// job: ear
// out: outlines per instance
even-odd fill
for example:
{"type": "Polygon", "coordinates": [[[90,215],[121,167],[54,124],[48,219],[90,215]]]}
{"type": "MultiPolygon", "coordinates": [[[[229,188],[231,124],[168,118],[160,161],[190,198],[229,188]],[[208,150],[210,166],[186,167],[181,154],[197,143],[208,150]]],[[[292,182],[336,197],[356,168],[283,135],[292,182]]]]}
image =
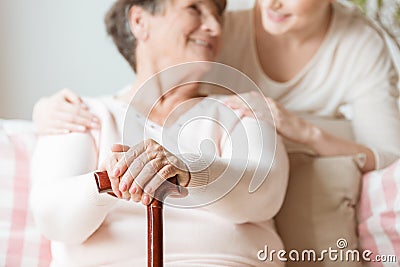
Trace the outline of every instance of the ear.
{"type": "Polygon", "coordinates": [[[130,28],[136,39],[144,41],[147,40],[148,36],[149,20],[149,14],[142,7],[133,5],[130,9],[128,16],[130,28]]]}

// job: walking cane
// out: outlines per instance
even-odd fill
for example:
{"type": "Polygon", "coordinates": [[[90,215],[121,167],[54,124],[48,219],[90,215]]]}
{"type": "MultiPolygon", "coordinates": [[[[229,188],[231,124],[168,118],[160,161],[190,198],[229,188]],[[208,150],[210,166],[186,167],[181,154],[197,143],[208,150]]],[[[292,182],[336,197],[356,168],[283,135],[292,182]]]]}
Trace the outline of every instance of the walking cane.
{"type": "MultiPolygon", "coordinates": [[[[181,192],[179,186],[177,186],[177,178],[175,176],[162,184],[159,189],[156,190],[155,195],[152,201],[147,207],[147,226],[148,267],[163,267],[163,214],[162,210],[163,206],[163,202],[167,196],[176,193],[180,194],[181,192]]],[[[109,193],[115,196],[112,192],[111,185],[107,172],[103,171],[94,173],[99,193],[109,193]]]]}

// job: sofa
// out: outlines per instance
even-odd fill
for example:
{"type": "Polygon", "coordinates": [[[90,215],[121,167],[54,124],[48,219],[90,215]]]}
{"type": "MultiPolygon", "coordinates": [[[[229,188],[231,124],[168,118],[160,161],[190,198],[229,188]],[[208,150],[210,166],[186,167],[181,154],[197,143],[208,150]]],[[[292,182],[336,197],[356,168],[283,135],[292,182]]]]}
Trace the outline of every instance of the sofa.
{"type": "MultiPolygon", "coordinates": [[[[275,219],[276,227],[284,242],[286,252],[313,250],[318,253],[330,248],[340,251],[353,250],[363,251],[370,250],[375,254],[394,255],[400,256],[400,160],[384,170],[372,172],[362,176],[357,165],[362,158],[356,156],[318,157],[308,149],[286,141],[290,162],[290,177],[284,204],[275,219]]],[[[50,249],[50,242],[40,235],[34,224],[29,208],[30,168],[30,160],[36,139],[33,129],[32,122],[24,120],[0,120],[0,266],[26,266],[30,267],[49,266],[51,258],[50,249]]],[[[376,261],[372,262],[333,260],[326,258],[320,261],[306,261],[291,259],[287,260],[287,266],[361,266],[365,265],[376,266],[400,266],[397,259],[385,263],[376,261]]],[[[346,138],[353,138],[349,123],[344,120],[317,119],[309,117],[307,119],[327,130],[346,138]]],[[[236,9],[251,6],[251,1],[231,1],[231,8],[236,9]]],[[[400,59],[397,49],[393,58],[400,59]]],[[[392,43],[393,50],[398,48],[392,43]]],[[[400,65],[397,59],[397,68],[400,65]]]]}
{"type": "MultiPolygon", "coordinates": [[[[362,250],[358,230],[361,226],[368,248],[377,253],[395,254],[399,248],[398,222],[394,227],[389,221],[387,227],[380,228],[374,233],[368,229],[368,222],[390,218],[394,214],[399,217],[400,208],[398,204],[381,208],[377,211],[369,209],[370,192],[362,192],[362,176],[357,167],[358,160],[357,156],[317,157],[305,147],[287,142],[286,145],[289,155],[291,169],[288,188],[283,206],[275,219],[277,228],[284,242],[286,252],[297,251],[314,250],[318,253],[325,249],[348,250],[362,250]],[[357,208],[362,194],[364,194],[363,206],[362,221],[357,221],[357,208]],[[383,247],[380,237],[383,233],[388,241],[383,247]],[[392,244],[392,250],[384,248],[392,244]]],[[[11,120],[0,120],[0,262],[0,266],[48,266],[51,258],[49,241],[42,237],[34,225],[28,202],[30,183],[30,161],[36,138],[31,121],[11,120]]],[[[303,260],[292,253],[292,258],[287,254],[287,266],[363,266],[362,261],[334,261],[326,257],[323,261],[303,260]]],[[[306,118],[329,131],[334,131],[347,138],[351,138],[351,129],[348,121],[338,120],[319,120],[306,118]]],[[[387,176],[389,181],[396,177],[400,193],[400,162],[397,162],[387,170],[373,172],[367,175],[363,179],[376,178],[387,176]]],[[[381,265],[377,263],[371,266],[399,266],[397,265],[381,265]]]]}

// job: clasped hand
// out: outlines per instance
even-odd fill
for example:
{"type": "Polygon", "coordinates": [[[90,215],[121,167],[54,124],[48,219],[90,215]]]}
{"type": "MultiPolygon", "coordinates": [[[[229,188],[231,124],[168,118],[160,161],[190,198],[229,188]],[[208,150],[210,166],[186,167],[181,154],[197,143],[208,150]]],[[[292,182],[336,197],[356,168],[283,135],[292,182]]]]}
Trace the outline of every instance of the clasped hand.
{"type": "Polygon", "coordinates": [[[154,196],[155,191],[168,179],[177,176],[178,186],[186,187],[190,180],[190,173],[187,166],[183,161],[152,139],[148,139],[132,147],[121,145],[113,145],[112,152],[102,163],[100,167],[100,171],[107,171],[111,184],[113,192],[118,198],[122,198],[127,200],[131,199],[136,202],[141,202],[145,205],[150,204],[154,196]]]}

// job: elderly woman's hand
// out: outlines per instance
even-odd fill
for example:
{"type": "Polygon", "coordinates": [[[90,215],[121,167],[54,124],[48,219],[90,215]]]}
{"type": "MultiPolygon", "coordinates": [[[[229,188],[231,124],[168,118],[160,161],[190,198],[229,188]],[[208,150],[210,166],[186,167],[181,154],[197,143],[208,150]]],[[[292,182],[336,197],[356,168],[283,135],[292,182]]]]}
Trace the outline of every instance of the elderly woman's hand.
{"type": "Polygon", "coordinates": [[[84,132],[90,128],[99,128],[99,119],[87,109],[88,108],[77,94],[72,91],[67,89],[64,89],[50,97],[42,98],[35,104],[33,111],[33,119],[37,133],[42,135],[51,134],[63,134],[73,132],[84,132]]]}
{"type": "Polygon", "coordinates": [[[109,175],[113,191],[118,197],[122,197],[126,199],[130,197],[136,202],[142,201],[144,205],[150,204],[155,192],[165,180],[177,176],[179,186],[187,186],[190,180],[190,174],[188,168],[184,162],[152,139],[148,139],[127,150],[124,146],[124,152],[113,153],[106,168],[109,173],[109,175]],[[110,171],[112,164],[114,167],[110,171]]]}
{"type": "Polygon", "coordinates": [[[118,162],[124,159],[125,155],[125,152],[129,151],[130,147],[125,145],[118,144],[114,144],[111,149],[111,154],[108,155],[106,159],[102,162],[100,166],[99,171],[107,171],[108,176],[111,182],[113,193],[119,198],[123,198],[129,201],[131,197],[129,193],[125,193],[123,194],[118,190],[119,182],[119,177],[114,177],[114,169],[118,162]]]}
{"type": "MultiPolygon", "coordinates": [[[[313,140],[313,136],[316,131],[316,127],[312,124],[285,109],[282,105],[273,99],[268,97],[261,96],[257,93],[249,93],[242,99],[237,96],[231,96],[224,102],[229,107],[236,110],[240,110],[241,114],[244,116],[252,117],[259,112],[260,103],[256,103],[263,97],[267,102],[270,109],[273,120],[267,119],[267,122],[274,124],[278,133],[282,136],[297,143],[308,144],[313,140]],[[252,111],[248,108],[252,108],[252,111]]],[[[261,115],[260,117],[266,118],[270,118],[270,116],[261,115]]]]}

